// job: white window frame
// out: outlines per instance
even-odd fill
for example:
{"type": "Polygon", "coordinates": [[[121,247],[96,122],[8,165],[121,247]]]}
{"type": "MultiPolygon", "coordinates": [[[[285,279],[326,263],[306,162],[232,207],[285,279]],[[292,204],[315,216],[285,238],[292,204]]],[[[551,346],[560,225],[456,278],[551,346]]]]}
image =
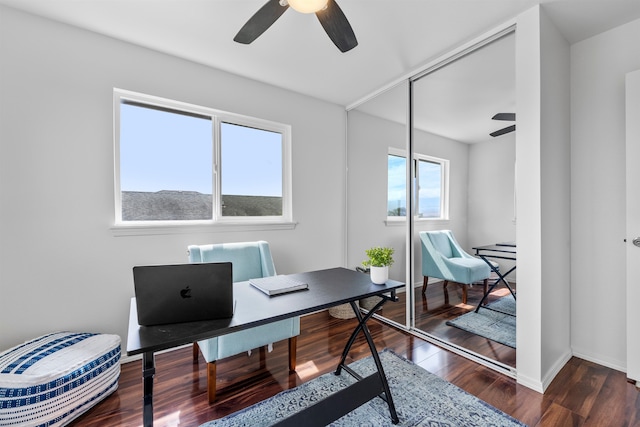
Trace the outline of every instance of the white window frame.
{"type": "Polygon", "coordinates": [[[293,228],[292,201],[292,179],[291,126],[280,123],[223,111],[155,96],[114,88],[114,191],[115,213],[113,230],[119,235],[137,234],[178,233],[186,229],[201,228],[205,230],[213,227],[232,230],[293,228]],[[212,220],[122,221],[122,207],[120,173],[120,107],[123,100],[210,117],[212,121],[213,165],[213,205],[212,220]],[[280,133],[282,137],[282,216],[222,216],[221,183],[219,178],[221,169],[221,135],[220,126],[222,122],[280,133]]]}
{"type": "MultiPolygon", "coordinates": [[[[436,157],[414,152],[413,161],[417,162],[421,160],[430,162],[440,164],[441,168],[441,187],[440,210],[441,216],[434,218],[423,218],[418,216],[417,213],[413,216],[415,221],[438,221],[449,220],[449,178],[450,160],[436,157]]],[[[388,155],[392,155],[402,157],[406,159],[407,155],[405,150],[389,147],[388,151],[388,155]]],[[[387,223],[406,221],[406,216],[387,216],[387,223]]],[[[419,192],[419,185],[416,190],[414,206],[419,206],[419,192]]],[[[418,173],[417,165],[414,169],[415,173],[418,173]]],[[[387,195],[388,193],[388,182],[387,184],[387,195]]]]}

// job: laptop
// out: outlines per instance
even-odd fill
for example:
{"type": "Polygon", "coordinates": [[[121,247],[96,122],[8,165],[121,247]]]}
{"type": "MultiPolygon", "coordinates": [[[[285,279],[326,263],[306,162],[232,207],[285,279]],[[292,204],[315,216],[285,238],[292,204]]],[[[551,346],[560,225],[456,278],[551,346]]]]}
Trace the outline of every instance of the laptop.
{"type": "Polygon", "coordinates": [[[139,325],[147,326],[217,319],[232,318],[234,302],[233,297],[232,266],[230,262],[219,263],[137,266],[133,267],[134,284],[138,319],[139,325]]]}

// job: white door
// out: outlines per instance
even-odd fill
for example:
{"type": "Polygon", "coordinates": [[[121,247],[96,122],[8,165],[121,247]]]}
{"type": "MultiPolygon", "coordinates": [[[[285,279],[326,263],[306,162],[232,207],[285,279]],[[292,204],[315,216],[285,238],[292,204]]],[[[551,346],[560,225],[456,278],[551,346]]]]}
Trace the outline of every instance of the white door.
{"type": "Polygon", "coordinates": [[[627,378],[638,381],[636,385],[640,387],[640,70],[626,75],[626,193],[627,209],[626,214],[627,272],[627,378]]]}

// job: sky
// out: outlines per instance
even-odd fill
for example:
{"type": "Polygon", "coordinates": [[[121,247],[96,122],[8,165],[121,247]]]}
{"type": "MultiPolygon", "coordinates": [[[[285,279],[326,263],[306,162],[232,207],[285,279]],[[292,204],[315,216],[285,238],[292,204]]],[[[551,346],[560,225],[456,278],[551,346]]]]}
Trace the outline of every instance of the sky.
{"type": "MultiPolygon", "coordinates": [[[[441,165],[426,161],[419,161],[419,198],[418,205],[419,213],[424,217],[431,217],[438,216],[440,212],[441,170],[441,165]]],[[[406,158],[394,155],[388,155],[388,210],[392,210],[401,207],[406,209],[406,158]]]]}
{"type": "MultiPolygon", "coordinates": [[[[178,114],[127,104],[121,104],[120,121],[120,171],[121,191],[135,191],[154,192],[164,190],[195,191],[205,194],[213,194],[213,127],[211,119],[178,114]]],[[[227,123],[221,125],[222,194],[276,196],[282,196],[282,134],[250,128],[227,123]]]]}

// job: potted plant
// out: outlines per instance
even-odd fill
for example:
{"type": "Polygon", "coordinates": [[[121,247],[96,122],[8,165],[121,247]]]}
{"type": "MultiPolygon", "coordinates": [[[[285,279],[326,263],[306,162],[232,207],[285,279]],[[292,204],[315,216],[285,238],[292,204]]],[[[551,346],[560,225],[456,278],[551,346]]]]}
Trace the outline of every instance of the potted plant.
{"type": "Polygon", "coordinates": [[[389,274],[388,270],[394,261],[393,259],[394,249],[389,247],[373,247],[365,250],[368,259],[362,262],[363,266],[370,268],[370,274],[372,282],[376,284],[383,284],[388,280],[389,274]]]}

